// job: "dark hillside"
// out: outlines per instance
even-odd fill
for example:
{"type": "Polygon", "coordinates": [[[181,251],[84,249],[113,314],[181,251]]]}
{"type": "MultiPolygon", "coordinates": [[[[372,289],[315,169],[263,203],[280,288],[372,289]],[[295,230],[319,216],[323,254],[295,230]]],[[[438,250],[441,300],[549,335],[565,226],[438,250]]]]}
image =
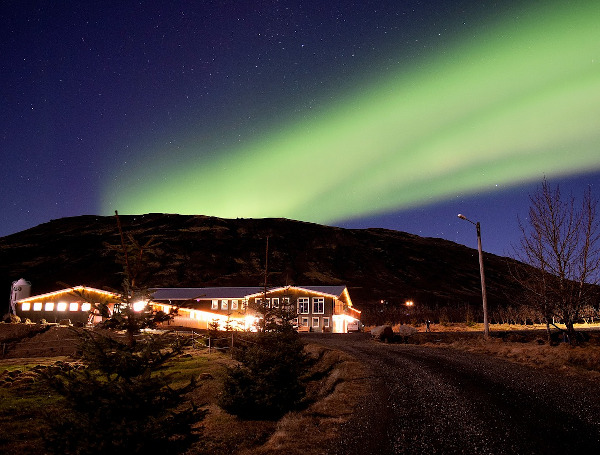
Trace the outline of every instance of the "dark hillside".
{"type": "MultiPolygon", "coordinates": [[[[322,285],[331,284],[346,284],[357,307],[383,300],[399,304],[410,298],[421,304],[458,305],[481,302],[479,269],[477,251],[445,240],[420,237],[402,232],[380,229],[345,229],[283,219],[225,219],[202,216],[157,214],[121,217],[124,231],[133,234],[140,242],[155,237],[158,244],[157,255],[149,260],[148,286],[251,286],[262,285],[266,239],[269,235],[269,285],[302,284],[322,285]]],[[[115,217],[80,216],[55,220],[0,239],[0,283],[5,293],[3,312],[7,309],[11,282],[22,277],[32,282],[34,294],[60,289],[59,282],[118,289],[121,279],[114,257],[105,247],[106,243],[119,244],[119,239],[115,217]]],[[[491,307],[517,294],[517,288],[510,282],[506,258],[486,254],[485,261],[489,301],[491,307]]]]}

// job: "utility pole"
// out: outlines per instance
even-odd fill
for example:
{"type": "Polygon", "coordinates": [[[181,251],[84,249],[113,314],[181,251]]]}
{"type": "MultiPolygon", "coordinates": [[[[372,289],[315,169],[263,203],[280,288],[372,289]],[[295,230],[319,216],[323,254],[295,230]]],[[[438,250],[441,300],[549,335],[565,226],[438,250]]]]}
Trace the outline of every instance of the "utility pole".
{"type": "Polygon", "coordinates": [[[483,259],[481,236],[480,222],[474,222],[470,220],[463,215],[458,213],[458,217],[462,219],[467,221],[476,226],[479,259],[480,273],[481,284],[482,292],[483,314],[484,322],[484,338],[488,340],[489,334],[489,324],[488,319],[487,300],[485,278],[483,259]]]}

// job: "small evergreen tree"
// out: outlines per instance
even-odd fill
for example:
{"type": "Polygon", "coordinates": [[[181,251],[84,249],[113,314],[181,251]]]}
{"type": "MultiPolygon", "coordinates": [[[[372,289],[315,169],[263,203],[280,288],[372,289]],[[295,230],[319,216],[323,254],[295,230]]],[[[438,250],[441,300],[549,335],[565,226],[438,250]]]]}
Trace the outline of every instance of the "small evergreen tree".
{"type": "Polygon", "coordinates": [[[288,412],[299,407],[302,403],[305,393],[304,379],[309,365],[308,359],[304,351],[304,345],[294,331],[260,332],[251,337],[248,337],[233,350],[233,356],[239,363],[236,367],[230,368],[224,382],[224,390],[219,405],[230,413],[246,419],[278,419],[288,412]]]}
{"type": "Polygon", "coordinates": [[[85,330],[80,332],[83,368],[56,371],[50,370],[45,375],[47,382],[66,399],[66,412],[48,419],[50,430],[45,436],[47,448],[54,454],[97,454],[180,453],[190,446],[199,436],[191,427],[203,418],[205,412],[200,410],[192,403],[185,406],[185,394],[196,386],[193,378],[186,387],[174,389],[169,386],[173,378],[159,371],[170,359],[182,352],[184,345],[180,340],[172,339],[167,335],[146,337],[132,346],[111,337],[85,330]]]}
{"type": "Polygon", "coordinates": [[[79,349],[84,368],[49,370],[46,375],[47,383],[65,398],[66,412],[49,420],[50,430],[45,437],[48,449],[53,453],[68,454],[94,454],[181,453],[198,437],[191,427],[205,415],[192,404],[185,406],[185,394],[196,386],[193,377],[187,387],[176,389],[171,388],[171,376],[160,372],[166,362],[182,352],[184,345],[181,339],[167,335],[146,335],[136,338],[144,328],[150,328],[173,317],[146,305],[137,309],[134,304],[139,301],[147,302],[150,296],[143,284],[145,257],[151,250],[152,239],[142,245],[130,235],[126,241],[116,212],[121,245],[108,248],[117,252],[117,261],[123,265],[124,275],[121,305],[115,302],[112,314],[108,311],[111,301],[107,300],[94,305],[92,313],[106,318],[100,327],[117,331],[125,330],[125,342],[119,340],[115,332],[103,333],[99,331],[80,330],[76,332],[80,339],[79,349]]]}

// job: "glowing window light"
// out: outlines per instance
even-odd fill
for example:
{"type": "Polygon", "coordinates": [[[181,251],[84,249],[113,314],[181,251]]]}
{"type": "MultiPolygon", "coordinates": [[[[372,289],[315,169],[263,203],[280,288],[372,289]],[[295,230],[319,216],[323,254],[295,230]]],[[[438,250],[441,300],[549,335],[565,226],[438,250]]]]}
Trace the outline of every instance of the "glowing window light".
{"type": "Polygon", "coordinates": [[[35,302],[33,306],[33,310],[36,311],[41,311],[42,309],[42,302],[35,302]]]}
{"type": "Polygon", "coordinates": [[[136,312],[141,312],[146,306],[147,302],[143,301],[137,301],[133,303],[133,310],[136,312]]]}
{"type": "Polygon", "coordinates": [[[45,311],[53,311],[54,309],[54,302],[46,302],[45,305],[45,311]]]}
{"type": "Polygon", "coordinates": [[[67,307],[67,304],[68,303],[60,301],[62,302],[58,302],[57,306],[57,310],[60,311],[66,311],[67,307]]]}
{"type": "Polygon", "coordinates": [[[81,311],[90,311],[91,307],[91,304],[87,302],[83,302],[81,306],[81,311]]]}
{"type": "Polygon", "coordinates": [[[71,302],[69,305],[69,311],[78,311],[79,308],[79,304],[76,302],[71,302]]]}
{"type": "Polygon", "coordinates": [[[22,311],[30,311],[31,307],[31,304],[28,302],[24,302],[22,305],[22,311]]]}

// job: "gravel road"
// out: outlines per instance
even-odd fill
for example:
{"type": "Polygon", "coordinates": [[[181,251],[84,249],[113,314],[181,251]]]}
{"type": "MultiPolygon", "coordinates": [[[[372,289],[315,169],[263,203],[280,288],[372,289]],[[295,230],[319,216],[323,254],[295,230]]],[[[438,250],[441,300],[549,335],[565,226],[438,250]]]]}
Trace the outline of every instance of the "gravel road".
{"type": "Polygon", "coordinates": [[[414,345],[385,344],[372,341],[361,334],[312,337],[310,341],[345,351],[363,362],[369,371],[372,386],[371,395],[361,402],[352,419],[342,430],[343,437],[339,444],[326,452],[333,454],[495,454],[600,454],[600,385],[598,381],[569,377],[558,372],[535,369],[491,357],[452,350],[414,345]]]}

